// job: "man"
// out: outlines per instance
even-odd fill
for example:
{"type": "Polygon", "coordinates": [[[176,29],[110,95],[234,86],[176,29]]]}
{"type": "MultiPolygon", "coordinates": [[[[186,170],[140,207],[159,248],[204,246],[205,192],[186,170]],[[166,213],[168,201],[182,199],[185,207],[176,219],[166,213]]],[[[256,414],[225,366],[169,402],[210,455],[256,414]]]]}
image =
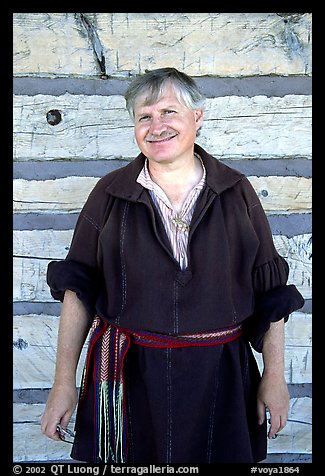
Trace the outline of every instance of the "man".
{"type": "Polygon", "coordinates": [[[61,439],[58,424],[65,429],[77,404],[76,369],[82,347],[91,326],[88,352],[79,400],[72,457],[83,461],[128,463],[132,464],[247,463],[259,461],[266,457],[267,434],[266,407],[270,414],[269,438],[274,437],[285,426],[288,415],[289,395],[284,376],[284,323],[290,313],[304,305],[302,297],[293,285],[287,285],[288,265],[275,249],[267,219],[256,194],[245,176],[215,159],[194,142],[203,124],[204,98],[192,78],[173,68],[161,68],[136,78],[130,85],[125,95],[127,107],[134,122],[135,137],[141,153],[130,164],[103,177],[94,188],[80,214],[70,249],[65,260],[49,263],[48,282],[53,296],[63,302],[59,330],[55,379],[42,420],[42,431],[52,439],[61,439]],[[264,370],[260,376],[250,345],[263,354],[264,370]]]}

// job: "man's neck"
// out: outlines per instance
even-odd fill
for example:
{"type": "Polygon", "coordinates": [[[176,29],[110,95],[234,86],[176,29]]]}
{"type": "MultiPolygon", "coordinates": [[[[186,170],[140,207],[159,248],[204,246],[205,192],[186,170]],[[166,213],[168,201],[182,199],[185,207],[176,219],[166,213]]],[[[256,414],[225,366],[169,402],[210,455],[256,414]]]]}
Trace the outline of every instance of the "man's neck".
{"type": "Polygon", "coordinates": [[[202,167],[199,159],[193,154],[188,159],[171,163],[158,163],[148,159],[148,169],[152,180],[164,189],[164,187],[175,187],[186,188],[195,186],[198,183],[202,176],[202,167]]]}
{"type": "Polygon", "coordinates": [[[201,179],[203,174],[203,170],[201,162],[199,158],[193,155],[191,162],[186,165],[175,167],[158,167],[163,164],[156,164],[149,160],[148,169],[152,180],[163,189],[176,211],[180,211],[190,191],[198,184],[201,179]]]}

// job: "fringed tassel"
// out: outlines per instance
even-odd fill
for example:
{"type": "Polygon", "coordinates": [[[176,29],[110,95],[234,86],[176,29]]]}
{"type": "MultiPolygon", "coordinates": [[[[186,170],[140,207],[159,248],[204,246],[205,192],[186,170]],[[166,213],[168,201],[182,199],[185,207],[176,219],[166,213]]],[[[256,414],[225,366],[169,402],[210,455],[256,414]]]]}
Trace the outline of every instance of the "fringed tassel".
{"type": "Polygon", "coordinates": [[[87,390],[87,380],[92,374],[94,387],[94,462],[99,463],[104,462],[125,463],[127,458],[127,422],[124,389],[124,378],[123,369],[125,356],[130,344],[130,338],[116,327],[103,322],[97,318],[93,327],[89,342],[88,354],[83,372],[81,386],[81,397],[83,398],[87,390]]]}
{"type": "Polygon", "coordinates": [[[102,462],[125,463],[127,455],[126,447],[127,435],[124,395],[124,382],[100,382],[98,390],[99,403],[97,423],[98,425],[97,430],[98,438],[99,460],[102,462]]]}
{"type": "Polygon", "coordinates": [[[116,392],[116,387],[121,387],[120,385],[112,384],[109,382],[103,382],[99,384],[99,407],[98,430],[98,436],[99,460],[105,462],[122,463],[126,463],[126,456],[125,445],[123,444],[124,438],[124,434],[126,430],[124,427],[125,417],[121,412],[122,401],[123,397],[123,388],[116,392]]]}
{"type": "MultiPolygon", "coordinates": [[[[109,392],[108,388],[109,384],[108,382],[103,382],[99,384],[99,416],[98,421],[99,455],[99,459],[105,462],[109,461],[112,451],[110,444],[109,438],[110,430],[109,401],[109,392]]],[[[112,461],[114,461],[113,458],[112,454],[112,461]]]]}

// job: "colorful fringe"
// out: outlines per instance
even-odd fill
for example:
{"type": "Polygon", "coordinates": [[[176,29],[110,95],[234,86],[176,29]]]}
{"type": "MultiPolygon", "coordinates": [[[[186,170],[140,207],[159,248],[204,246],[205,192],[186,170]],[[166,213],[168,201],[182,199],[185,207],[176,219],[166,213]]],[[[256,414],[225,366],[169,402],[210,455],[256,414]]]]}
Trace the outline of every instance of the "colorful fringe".
{"type": "Polygon", "coordinates": [[[123,370],[125,357],[131,342],[140,345],[159,348],[169,348],[216,345],[228,342],[235,339],[241,335],[243,329],[240,324],[216,331],[195,334],[171,335],[155,333],[144,331],[131,331],[109,324],[98,317],[95,317],[90,331],[88,352],[82,378],[80,393],[80,404],[87,391],[89,378],[93,377],[94,396],[94,463],[106,462],[123,463],[127,462],[127,425],[123,370]]]}
{"type": "Polygon", "coordinates": [[[104,462],[125,463],[127,456],[127,431],[123,371],[124,359],[130,344],[129,336],[120,331],[118,327],[109,325],[98,317],[96,317],[91,327],[88,352],[83,374],[80,392],[80,403],[85,396],[88,380],[92,373],[94,388],[94,463],[104,462]]]}

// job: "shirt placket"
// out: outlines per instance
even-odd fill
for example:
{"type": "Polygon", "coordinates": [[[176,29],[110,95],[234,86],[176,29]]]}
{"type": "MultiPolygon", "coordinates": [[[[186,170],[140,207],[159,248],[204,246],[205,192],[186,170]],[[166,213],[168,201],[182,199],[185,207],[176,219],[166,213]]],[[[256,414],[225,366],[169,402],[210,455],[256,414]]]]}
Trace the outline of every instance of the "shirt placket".
{"type": "Polygon", "coordinates": [[[151,180],[146,163],[142,172],[143,175],[140,181],[149,191],[160,212],[165,229],[170,241],[174,257],[179,264],[182,270],[186,268],[188,264],[188,249],[189,227],[194,209],[194,205],[205,180],[205,168],[204,171],[204,175],[199,184],[192,189],[185,202],[180,213],[176,212],[173,208],[165,192],[155,183],[151,180]]]}
{"type": "Polygon", "coordinates": [[[193,213],[194,204],[196,199],[199,192],[198,188],[196,186],[191,192],[187,198],[183,206],[182,210],[180,214],[182,221],[186,222],[189,225],[185,227],[176,227],[176,233],[177,239],[176,239],[179,255],[179,260],[181,269],[185,269],[188,264],[188,253],[187,246],[188,248],[189,227],[190,223],[193,213]]]}

